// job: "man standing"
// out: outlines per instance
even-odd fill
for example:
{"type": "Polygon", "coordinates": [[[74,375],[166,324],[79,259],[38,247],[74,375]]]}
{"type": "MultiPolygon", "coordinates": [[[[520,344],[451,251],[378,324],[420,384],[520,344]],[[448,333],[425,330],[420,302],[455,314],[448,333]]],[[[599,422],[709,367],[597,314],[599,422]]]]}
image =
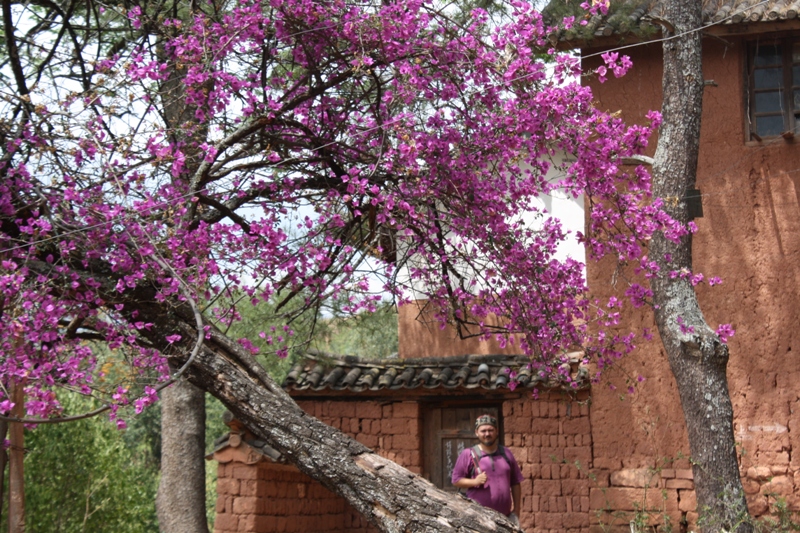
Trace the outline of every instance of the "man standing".
{"type": "Polygon", "coordinates": [[[520,484],[523,478],[519,465],[511,452],[498,443],[498,428],[497,419],[485,413],[477,418],[475,424],[475,433],[479,440],[479,444],[462,452],[457,460],[450,479],[455,487],[467,489],[467,497],[484,506],[489,507],[507,516],[518,525],[518,518],[515,513],[519,513],[521,493],[520,484]]]}

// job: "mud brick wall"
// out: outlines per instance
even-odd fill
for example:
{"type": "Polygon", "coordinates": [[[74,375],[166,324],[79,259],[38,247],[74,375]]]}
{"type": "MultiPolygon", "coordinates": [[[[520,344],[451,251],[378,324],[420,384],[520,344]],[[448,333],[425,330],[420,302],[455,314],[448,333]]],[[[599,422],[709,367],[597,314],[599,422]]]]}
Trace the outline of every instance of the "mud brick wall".
{"type": "MultiPolygon", "coordinates": [[[[273,463],[243,444],[235,448],[227,448],[215,454],[214,459],[219,462],[217,512],[214,528],[215,533],[308,533],[319,532],[342,533],[373,533],[378,531],[367,523],[347,502],[292,466],[273,463]]],[[[368,401],[320,401],[316,402],[300,402],[300,406],[310,414],[350,435],[380,454],[417,473],[421,472],[420,409],[416,402],[399,402],[384,404],[368,401]]]]}
{"type": "Polygon", "coordinates": [[[518,400],[505,402],[503,410],[506,445],[511,449],[520,464],[525,479],[521,485],[522,501],[521,525],[525,531],[537,533],[588,533],[590,524],[589,518],[592,457],[591,425],[589,415],[588,394],[584,393],[573,399],[559,393],[551,393],[534,400],[527,396],[518,400]]]}
{"type": "MultiPolygon", "coordinates": [[[[770,491],[781,495],[793,511],[800,511],[800,330],[797,326],[800,297],[800,270],[795,259],[800,256],[800,201],[796,142],[748,141],[745,103],[747,39],[727,34],[725,40],[705,39],[703,45],[703,77],[719,84],[704,95],[700,155],[696,186],[703,191],[703,217],[694,220],[699,230],[694,234],[693,263],[697,272],[723,278],[724,284],[714,288],[702,283],[696,287],[704,315],[712,328],[728,322],[737,330],[729,342],[728,384],[734,409],[734,436],[740,447],[740,471],[751,514],[759,517],[769,513],[770,491]]],[[[620,360],[600,385],[593,387],[591,411],[595,466],[607,475],[610,500],[622,512],[630,512],[632,502],[642,501],[641,487],[614,484],[610,475],[657,467],[665,460],[689,456],[688,440],[677,388],[658,337],[651,342],[638,342],[638,349],[620,360]],[[633,395],[620,394],[637,375],[644,378],[633,395]],[[622,503],[623,490],[628,490],[630,503],[622,503]],[[612,391],[606,380],[617,387],[612,391]]],[[[661,108],[662,46],[656,43],[627,50],[635,67],[624,77],[603,83],[588,81],[602,109],[620,110],[626,123],[643,123],[648,110],[661,108]]],[[[587,280],[597,298],[620,294],[610,281],[618,276],[616,261],[587,263],[587,280]]],[[[624,327],[655,329],[652,314],[646,308],[628,309],[622,316],[624,327]]],[[[679,488],[667,498],[690,523],[694,512],[692,496],[679,488]]],[[[598,57],[585,60],[587,72],[600,64],[598,57]]],[[[669,465],[677,472],[690,470],[690,463],[669,465]]],[[[593,505],[603,498],[593,494],[593,505]]],[[[664,489],[672,478],[663,478],[664,489]]]]}
{"type": "Polygon", "coordinates": [[[353,437],[360,442],[378,453],[417,474],[421,473],[422,462],[421,451],[421,416],[420,405],[416,402],[394,402],[390,403],[367,401],[300,401],[299,406],[307,413],[353,437]]]}

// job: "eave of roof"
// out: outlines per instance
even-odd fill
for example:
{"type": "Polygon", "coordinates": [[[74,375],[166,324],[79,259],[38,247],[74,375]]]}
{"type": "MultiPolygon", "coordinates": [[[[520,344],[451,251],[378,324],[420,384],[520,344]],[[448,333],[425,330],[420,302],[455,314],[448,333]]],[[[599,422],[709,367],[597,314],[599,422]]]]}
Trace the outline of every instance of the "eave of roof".
{"type": "MultiPolygon", "coordinates": [[[[617,44],[621,41],[640,42],[660,38],[663,25],[669,27],[669,22],[664,17],[666,0],[632,0],[612,1],[607,14],[581,19],[581,14],[585,12],[579,7],[580,1],[572,0],[551,0],[544,12],[549,24],[560,28],[562,15],[570,13],[576,15],[576,22],[571,29],[561,29],[550,36],[552,42],[558,42],[559,48],[580,48],[597,47],[617,44]]],[[[703,31],[707,34],[718,36],[733,35],[744,35],[800,29],[800,0],[704,0],[702,13],[703,31]]]]}
{"type": "Polygon", "coordinates": [[[290,394],[343,392],[352,393],[383,392],[416,390],[490,391],[522,389],[563,390],[580,390],[590,387],[588,368],[581,363],[583,352],[566,354],[563,366],[565,376],[560,382],[543,378],[530,368],[530,359],[524,356],[492,355],[469,355],[454,357],[436,357],[416,359],[400,359],[368,360],[350,356],[342,357],[309,354],[305,360],[294,365],[282,385],[290,394]],[[511,385],[513,372],[516,376],[513,380],[516,384],[511,385]]]}

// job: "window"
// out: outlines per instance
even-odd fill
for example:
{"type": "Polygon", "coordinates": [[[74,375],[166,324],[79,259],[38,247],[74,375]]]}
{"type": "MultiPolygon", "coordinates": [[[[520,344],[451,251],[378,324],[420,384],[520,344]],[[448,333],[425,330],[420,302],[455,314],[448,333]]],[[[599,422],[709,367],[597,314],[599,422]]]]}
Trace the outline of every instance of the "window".
{"type": "Polygon", "coordinates": [[[800,132],[800,41],[785,39],[776,41],[753,43],[749,52],[750,122],[750,136],[757,140],[766,137],[782,135],[789,138],[800,132]]]}
{"type": "Polygon", "coordinates": [[[459,490],[451,484],[451,474],[457,458],[462,451],[478,443],[475,433],[474,423],[476,418],[482,414],[490,414],[498,418],[500,439],[502,443],[502,420],[500,416],[502,409],[496,402],[494,406],[484,404],[480,407],[468,406],[432,406],[426,410],[424,418],[424,429],[423,440],[424,444],[423,475],[439,488],[447,491],[454,492],[459,490]]]}

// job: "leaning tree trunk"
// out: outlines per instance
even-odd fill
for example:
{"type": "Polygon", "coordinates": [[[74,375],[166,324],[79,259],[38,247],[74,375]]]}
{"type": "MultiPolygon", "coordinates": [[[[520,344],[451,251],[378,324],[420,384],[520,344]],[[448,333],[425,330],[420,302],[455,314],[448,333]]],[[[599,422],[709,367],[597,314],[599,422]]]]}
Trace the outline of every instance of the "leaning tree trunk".
{"type": "MultiPolygon", "coordinates": [[[[671,272],[688,273],[692,271],[692,238],[689,234],[677,242],[672,242],[659,233],[653,239],[651,245],[652,257],[659,262],[660,274],[652,281],[656,321],[678,388],[688,433],[698,508],[705,531],[735,530],[740,533],[752,531],[739,471],[733,427],[733,411],[727,384],[728,347],[705,321],[694,289],[687,275],[672,277],[671,272]]],[[[682,224],[689,221],[685,195],[695,187],[704,82],[701,65],[701,3],[696,0],[670,0],[664,20],[663,70],[663,119],[653,166],[654,196],[663,199],[667,211],[682,224]]]]}
{"type": "Polygon", "coordinates": [[[161,393],[161,433],[162,437],[161,460],[161,476],[156,501],[156,507],[160,531],[167,533],[207,533],[208,529],[205,502],[205,398],[204,392],[188,382],[180,380],[161,393]]]}
{"type": "MultiPolygon", "coordinates": [[[[190,382],[220,399],[236,418],[258,437],[264,440],[300,470],[343,498],[381,531],[403,533],[426,532],[468,533],[487,532],[516,532],[520,531],[502,515],[459,496],[442,491],[423,478],[382,457],[350,437],[303,412],[281,387],[275,383],[244,349],[210,326],[209,335],[201,350],[185,375],[190,382]]],[[[173,311],[169,318],[178,322],[162,323],[168,328],[178,327],[186,338],[194,338],[196,334],[192,316],[173,311]]],[[[171,356],[172,364],[184,364],[185,354],[171,356]]]]}

